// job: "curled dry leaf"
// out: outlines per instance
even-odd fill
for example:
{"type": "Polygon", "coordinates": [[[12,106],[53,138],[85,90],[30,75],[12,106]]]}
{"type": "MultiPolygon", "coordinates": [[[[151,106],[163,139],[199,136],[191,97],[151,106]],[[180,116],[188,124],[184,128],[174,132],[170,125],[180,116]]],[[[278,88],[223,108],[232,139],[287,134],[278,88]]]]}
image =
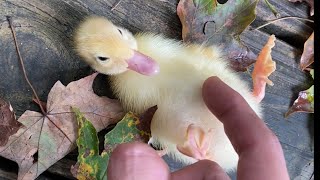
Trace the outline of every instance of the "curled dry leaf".
{"type": "Polygon", "coordinates": [[[12,106],[8,103],[1,99],[0,100],[0,147],[5,145],[6,143],[7,145],[8,140],[11,135],[15,134],[22,125],[21,123],[16,120],[13,110],[12,106]]]}
{"type": "Polygon", "coordinates": [[[18,179],[34,179],[40,174],[75,148],[75,144],[78,126],[74,115],[71,111],[71,106],[75,106],[79,108],[92,123],[99,132],[110,124],[116,123],[123,116],[123,112],[119,102],[105,97],[100,97],[93,93],[92,84],[97,74],[94,74],[69,84],[65,86],[60,82],[55,83],[48,96],[47,105],[47,114],[44,116],[36,111],[27,111],[17,120],[24,125],[16,133],[11,136],[6,144],[0,148],[0,155],[16,162],[19,166],[18,179]]]}
{"type": "Polygon", "coordinates": [[[98,147],[99,143],[96,131],[92,125],[82,114],[79,110],[75,109],[76,114],[79,126],[79,136],[77,142],[79,153],[77,162],[71,169],[72,174],[78,179],[107,179],[107,168],[109,159],[112,152],[117,145],[123,143],[135,141],[141,141],[146,143],[150,138],[151,134],[150,127],[151,121],[156,110],[157,110],[157,106],[152,106],[154,107],[149,108],[146,112],[139,117],[131,112],[127,113],[123,119],[109,132],[105,135],[104,150],[99,156],[99,151],[98,147]]]}
{"type": "MultiPolygon", "coordinates": [[[[285,115],[285,117],[287,117],[292,114],[296,112],[301,112],[314,113],[314,86],[313,84],[310,88],[304,91],[299,92],[299,96],[298,97],[294,102],[294,103],[285,115]]],[[[309,71],[311,75],[314,79],[314,71],[313,69],[309,71]]]]}
{"type": "Polygon", "coordinates": [[[255,62],[257,56],[252,51],[241,42],[239,36],[255,18],[255,10],[258,0],[230,0],[223,4],[219,4],[213,5],[216,0],[180,0],[177,9],[177,13],[182,24],[182,37],[184,42],[210,45],[214,45],[218,46],[226,52],[225,55],[230,62],[231,67],[237,71],[246,71],[248,66],[255,62]]]}
{"type": "Polygon", "coordinates": [[[303,2],[304,1],[309,4],[310,8],[311,6],[310,12],[310,16],[313,16],[314,14],[314,0],[288,0],[291,2],[303,2]]]}
{"type": "Polygon", "coordinates": [[[300,60],[300,67],[303,71],[304,70],[310,65],[314,62],[314,32],[313,32],[304,44],[304,48],[303,53],[300,60]]]}
{"type": "Polygon", "coordinates": [[[275,39],[276,41],[275,35],[271,35],[268,41],[262,49],[260,53],[254,66],[254,69],[252,74],[253,84],[253,94],[257,99],[260,102],[264,97],[265,96],[265,92],[266,84],[273,86],[273,82],[267,78],[276,70],[276,63],[272,60],[272,56],[271,55],[272,49],[275,45],[275,39]]]}

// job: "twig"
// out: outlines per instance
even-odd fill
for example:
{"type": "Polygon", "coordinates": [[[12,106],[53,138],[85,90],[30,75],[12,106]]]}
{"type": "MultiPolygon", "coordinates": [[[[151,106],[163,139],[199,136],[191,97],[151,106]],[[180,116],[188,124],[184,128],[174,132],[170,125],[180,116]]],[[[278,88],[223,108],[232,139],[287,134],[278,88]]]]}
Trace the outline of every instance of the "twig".
{"type": "MultiPolygon", "coordinates": [[[[22,69],[24,76],[25,79],[32,90],[34,95],[35,96],[37,101],[40,102],[41,102],[34,88],[28,78],[26,72],[23,61],[23,59],[22,59],[20,51],[18,47],[18,41],[17,43],[16,33],[14,29],[12,21],[12,17],[8,16],[6,17],[9,23],[9,26],[11,30],[13,37],[16,49],[18,56],[22,69]]],[[[46,113],[44,110],[44,109],[40,103],[39,106],[43,115],[47,114],[46,113]]]]}
{"type": "MultiPolygon", "coordinates": [[[[52,124],[62,133],[64,134],[64,135],[69,141],[72,145],[74,143],[67,135],[64,131],[62,131],[57,124],[48,117],[48,115],[45,110],[45,109],[41,103],[42,103],[39,98],[34,88],[28,78],[26,72],[21,54],[19,49],[15,31],[13,25],[12,21],[12,17],[8,16],[7,17],[7,21],[8,19],[10,29],[11,29],[15,45],[18,56],[22,69],[24,76],[25,79],[32,90],[36,100],[33,99],[39,106],[44,117],[43,116],[43,120],[41,124],[40,132],[38,142],[38,150],[39,152],[40,143],[40,139],[42,135],[43,125],[44,125],[45,117],[47,117],[52,124]]],[[[36,175],[38,175],[39,169],[39,162],[40,164],[39,160],[36,164],[36,168],[37,170],[36,175]]],[[[71,145],[68,150],[69,151],[73,146],[71,145]]]]}
{"type": "Polygon", "coordinates": [[[252,29],[253,30],[257,30],[264,27],[268,25],[276,22],[279,21],[287,19],[295,19],[302,20],[314,23],[314,21],[309,19],[298,17],[292,16],[288,16],[286,17],[279,18],[277,19],[271,20],[268,22],[256,28],[252,29]]]}
{"type": "Polygon", "coordinates": [[[44,108],[45,112],[47,112],[48,115],[48,112],[46,108],[46,103],[41,101],[39,103],[38,100],[34,97],[31,99],[37,104],[40,106],[42,106],[44,108]]]}
{"type": "Polygon", "coordinates": [[[121,2],[123,0],[118,0],[116,4],[111,8],[111,12],[112,11],[117,8],[117,7],[121,2]]]}

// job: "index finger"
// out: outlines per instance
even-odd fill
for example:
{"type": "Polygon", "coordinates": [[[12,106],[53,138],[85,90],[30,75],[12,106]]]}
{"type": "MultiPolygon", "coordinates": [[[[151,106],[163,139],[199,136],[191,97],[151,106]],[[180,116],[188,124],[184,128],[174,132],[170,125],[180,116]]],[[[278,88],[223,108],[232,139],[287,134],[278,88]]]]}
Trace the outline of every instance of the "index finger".
{"type": "Polygon", "coordinates": [[[223,82],[217,77],[211,77],[204,82],[203,89],[203,97],[205,102],[209,109],[224,125],[225,131],[233,145],[238,153],[240,153],[246,148],[253,144],[257,145],[262,143],[261,140],[266,138],[266,136],[271,136],[271,132],[264,123],[251,108],[249,105],[239,93],[235,91],[223,82]]]}
{"type": "Polygon", "coordinates": [[[235,91],[223,82],[218,77],[210,77],[205,82],[203,86],[203,98],[210,111],[224,124],[224,128],[226,133],[238,154],[239,155],[238,172],[238,179],[266,179],[264,178],[273,179],[289,179],[283,154],[281,146],[276,136],[272,132],[251,108],[244,98],[239,93],[235,91]]]}

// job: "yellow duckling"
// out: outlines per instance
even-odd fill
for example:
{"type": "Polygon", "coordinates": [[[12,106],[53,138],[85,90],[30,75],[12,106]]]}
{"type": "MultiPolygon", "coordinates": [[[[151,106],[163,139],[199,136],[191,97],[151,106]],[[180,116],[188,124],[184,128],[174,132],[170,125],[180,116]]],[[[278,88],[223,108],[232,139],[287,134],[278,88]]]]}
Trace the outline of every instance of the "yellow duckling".
{"type": "Polygon", "coordinates": [[[189,164],[201,159],[211,159],[218,163],[223,168],[228,171],[237,168],[238,156],[231,144],[224,131],[223,125],[207,108],[202,98],[202,84],[209,76],[217,76],[223,81],[243,96],[256,113],[261,116],[260,106],[244,81],[239,78],[237,74],[228,68],[225,60],[220,57],[218,48],[211,47],[204,47],[197,45],[187,45],[172,39],[168,39],[160,35],[148,33],[138,34],[134,36],[126,29],[116,26],[107,19],[100,17],[90,17],[80,24],[75,33],[75,47],[80,56],[94,69],[101,73],[109,75],[112,89],[121,102],[126,111],[141,113],[151,106],[157,105],[158,109],[153,118],[151,126],[151,143],[161,147],[171,156],[184,163],[189,164]]]}

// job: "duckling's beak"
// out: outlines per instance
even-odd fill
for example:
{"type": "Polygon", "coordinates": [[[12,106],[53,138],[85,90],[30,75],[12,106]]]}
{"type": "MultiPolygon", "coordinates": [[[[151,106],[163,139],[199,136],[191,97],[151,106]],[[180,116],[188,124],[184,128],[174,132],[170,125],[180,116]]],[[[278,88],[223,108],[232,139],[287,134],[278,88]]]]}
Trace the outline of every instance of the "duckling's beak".
{"type": "Polygon", "coordinates": [[[144,75],[150,76],[158,74],[160,70],[159,64],[155,61],[149,57],[139,52],[134,50],[134,55],[130,58],[127,61],[128,65],[128,69],[132,70],[144,75]]]}

